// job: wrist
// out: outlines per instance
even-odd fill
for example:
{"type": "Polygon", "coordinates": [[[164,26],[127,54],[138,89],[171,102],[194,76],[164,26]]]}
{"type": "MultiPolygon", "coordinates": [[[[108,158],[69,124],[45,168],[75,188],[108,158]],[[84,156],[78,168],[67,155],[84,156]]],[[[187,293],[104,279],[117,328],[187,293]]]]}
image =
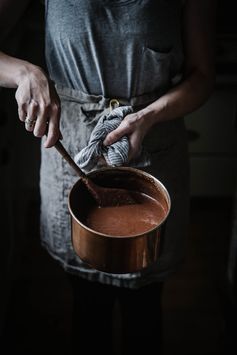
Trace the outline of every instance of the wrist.
{"type": "Polygon", "coordinates": [[[169,108],[169,100],[164,96],[159,99],[155,101],[141,110],[141,113],[140,113],[143,118],[143,119],[148,121],[151,128],[154,125],[167,119],[167,112],[169,108]]]}
{"type": "Polygon", "coordinates": [[[143,120],[144,125],[146,126],[148,130],[157,122],[157,112],[152,108],[148,106],[138,112],[139,117],[142,122],[143,120]]]}
{"type": "Polygon", "coordinates": [[[20,83],[30,76],[33,72],[37,70],[37,67],[34,65],[26,61],[20,60],[19,60],[18,64],[16,67],[15,73],[14,82],[17,88],[20,84],[20,83]]]}

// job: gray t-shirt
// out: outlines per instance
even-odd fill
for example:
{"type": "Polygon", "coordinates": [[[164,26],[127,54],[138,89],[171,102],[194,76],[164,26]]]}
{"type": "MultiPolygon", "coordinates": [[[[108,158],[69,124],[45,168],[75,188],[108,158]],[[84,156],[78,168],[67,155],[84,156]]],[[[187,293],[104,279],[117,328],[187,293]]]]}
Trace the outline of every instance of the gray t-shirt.
{"type": "Polygon", "coordinates": [[[48,69],[51,77],[55,82],[66,87],[80,90],[86,93],[100,95],[107,97],[129,98],[165,88],[170,86],[174,78],[177,78],[182,71],[183,63],[183,57],[181,33],[181,14],[182,0],[177,0],[46,0],[46,57],[48,69]]]}

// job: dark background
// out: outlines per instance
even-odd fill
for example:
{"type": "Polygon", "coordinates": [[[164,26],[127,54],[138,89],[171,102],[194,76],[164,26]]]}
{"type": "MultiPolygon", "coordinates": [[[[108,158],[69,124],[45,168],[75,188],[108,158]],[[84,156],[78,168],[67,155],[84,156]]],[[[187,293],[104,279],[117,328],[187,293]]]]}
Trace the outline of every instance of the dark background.
{"type": "MultiPolygon", "coordinates": [[[[191,188],[191,196],[190,233],[187,258],[184,265],[166,284],[163,301],[165,328],[165,355],[180,354],[188,355],[227,354],[236,353],[235,336],[237,330],[236,319],[236,274],[235,269],[237,250],[237,216],[235,199],[237,160],[237,101],[237,25],[234,8],[235,1],[219,1],[217,20],[217,79],[214,93],[203,107],[185,118],[190,140],[191,188]],[[230,271],[233,278],[227,278],[230,271]]],[[[41,248],[39,238],[39,193],[38,189],[40,158],[40,141],[27,132],[17,116],[17,108],[12,89],[0,89],[0,228],[1,232],[0,263],[0,354],[44,354],[49,353],[70,354],[72,299],[71,289],[60,266],[41,248]]],[[[6,39],[2,49],[8,53],[27,60],[44,67],[44,8],[42,3],[34,1],[6,39]]],[[[120,324],[115,324],[115,342],[118,328],[120,324]]]]}

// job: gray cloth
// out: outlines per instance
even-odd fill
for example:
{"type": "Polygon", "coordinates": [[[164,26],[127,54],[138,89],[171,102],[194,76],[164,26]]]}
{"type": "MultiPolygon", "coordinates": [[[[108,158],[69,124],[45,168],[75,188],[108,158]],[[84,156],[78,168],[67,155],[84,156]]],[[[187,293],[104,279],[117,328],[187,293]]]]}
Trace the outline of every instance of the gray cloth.
{"type": "MultiPolygon", "coordinates": [[[[103,142],[108,133],[110,133],[118,127],[124,118],[124,117],[133,112],[132,106],[121,106],[112,110],[110,113],[102,115],[92,132],[90,138],[88,145],[79,152],[74,158],[74,160],[85,173],[95,169],[99,158],[103,156],[106,162],[110,166],[123,166],[128,164],[129,142],[128,137],[126,136],[121,137],[120,140],[108,146],[104,146],[103,142]]],[[[136,159],[130,162],[130,166],[141,167],[149,166],[151,163],[148,153],[141,147],[140,153],[136,159]]]]}

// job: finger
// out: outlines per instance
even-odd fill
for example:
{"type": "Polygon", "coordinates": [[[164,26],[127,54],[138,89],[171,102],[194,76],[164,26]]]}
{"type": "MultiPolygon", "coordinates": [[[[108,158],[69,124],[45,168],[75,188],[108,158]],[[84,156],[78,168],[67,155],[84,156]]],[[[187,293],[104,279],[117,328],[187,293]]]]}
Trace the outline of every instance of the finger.
{"type": "Polygon", "coordinates": [[[31,132],[35,129],[34,128],[36,122],[38,111],[38,103],[36,101],[32,100],[28,106],[27,112],[27,116],[25,120],[25,127],[27,131],[31,132]]]}
{"type": "Polygon", "coordinates": [[[60,117],[60,107],[56,104],[52,107],[51,114],[48,124],[48,131],[46,140],[44,143],[44,147],[47,148],[54,146],[58,139],[62,139],[62,135],[60,131],[59,125],[60,117]]]}
{"type": "Polygon", "coordinates": [[[50,113],[49,106],[41,105],[39,109],[36,124],[35,122],[34,132],[33,132],[36,137],[42,137],[46,134],[47,124],[48,118],[50,113]]]}
{"type": "Polygon", "coordinates": [[[24,104],[19,104],[18,107],[18,113],[19,119],[23,122],[24,122],[27,116],[27,106],[24,102],[24,104]]]}
{"type": "Polygon", "coordinates": [[[133,159],[137,158],[139,154],[141,151],[141,142],[138,136],[134,134],[129,137],[129,145],[128,162],[129,162],[133,159]]]}
{"type": "Polygon", "coordinates": [[[128,134],[128,130],[127,127],[121,124],[119,127],[108,134],[103,142],[103,145],[110,145],[114,143],[120,139],[122,137],[128,134]]]}
{"type": "Polygon", "coordinates": [[[15,97],[18,107],[18,115],[20,120],[24,122],[26,118],[27,114],[28,106],[30,103],[31,99],[25,92],[23,95],[19,86],[17,90],[16,89],[15,97]]]}
{"type": "Polygon", "coordinates": [[[60,138],[61,133],[58,126],[50,119],[48,125],[48,133],[46,139],[45,143],[44,141],[44,146],[45,148],[49,148],[55,145],[55,144],[60,138]]]}

